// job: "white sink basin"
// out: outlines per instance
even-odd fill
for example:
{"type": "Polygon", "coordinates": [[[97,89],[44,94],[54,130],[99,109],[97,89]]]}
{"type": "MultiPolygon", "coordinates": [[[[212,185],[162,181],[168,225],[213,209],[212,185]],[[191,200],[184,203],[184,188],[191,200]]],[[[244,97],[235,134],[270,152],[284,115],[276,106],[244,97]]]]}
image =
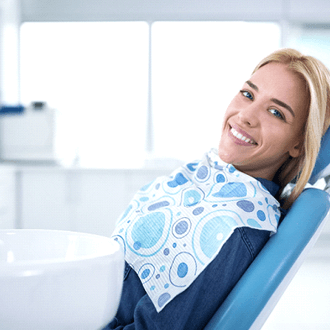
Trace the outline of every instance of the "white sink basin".
{"type": "Polygon", "coordinates": [[[61,231],[16,229],[18,230],[0,230],[0,326],[1,330],[29,329],[34,330],[85,330],[95,330],[100,329],[108,323],[115,315],[121,295],[124,267],[124,261],[123,252],[117,242],[107,237],[89,234],[61,231]]]}

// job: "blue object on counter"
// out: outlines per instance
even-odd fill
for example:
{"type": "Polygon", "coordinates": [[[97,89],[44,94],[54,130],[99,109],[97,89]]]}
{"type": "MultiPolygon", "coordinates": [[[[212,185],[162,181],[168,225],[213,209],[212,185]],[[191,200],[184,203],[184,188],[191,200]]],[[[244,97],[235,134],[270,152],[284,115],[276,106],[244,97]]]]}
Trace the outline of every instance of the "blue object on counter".
{"type": "Polygon", "coordinates": [[[14,106],[8,105],[4,106],[1,106],[0,109],[0,115],[13,114],[21,114],[23,113],[25,108],[24,107],[23,105],[16,105],[14,106]]]}

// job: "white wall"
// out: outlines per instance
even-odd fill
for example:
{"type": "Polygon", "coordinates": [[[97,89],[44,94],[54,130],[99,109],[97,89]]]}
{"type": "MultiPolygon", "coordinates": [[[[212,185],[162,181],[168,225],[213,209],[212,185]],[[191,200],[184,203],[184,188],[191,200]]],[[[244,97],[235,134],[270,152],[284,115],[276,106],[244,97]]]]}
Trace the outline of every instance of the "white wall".
{"type": "Polygon", "coordinates": [[[111,0],[21,0],[22,6],[22,21],[41,21],[80,20],[84,21],[125,20],[145,20],[149,21],[162,20],[259,20],[266,21],[273,20],[277,21],[286,20],[291,21],[320,22],[325,23],[330,21],[330,1],[324,0],[238,0],[234,1],[230,0],[111,0]]]}
{"type": "Polygon", "coordinates": [[[330,18],[330,1],[324,0],[240,0],[233,1],[231,0],[111,0],[21,0],[22,6],[22,21],[39,21],[80,20],[84,21],[105,20],[145,20],[149,21],[162,20],[260,20],[265,21],[272,20],[279,21],[284,20],[293,21],[316,22],[329,22],[330,18]]]}
{"type": "Polygon", "coordinates": [[[247,2],[243,0],[234,1],[228,0],[119,0],[59,0],[55,1],[41,0],[22,0],[22,17],[23,21],[46,20],[54,21],[61,20],[81,20],[85,21],[98,20],[145,20],[149,21],[160,20],[179,20],[186,19],[190,20],[199,19],[207,20],[246,19],[278,20],[282,18],[283,6],[286,0],[274,1],[251,0],[247,2]]]}

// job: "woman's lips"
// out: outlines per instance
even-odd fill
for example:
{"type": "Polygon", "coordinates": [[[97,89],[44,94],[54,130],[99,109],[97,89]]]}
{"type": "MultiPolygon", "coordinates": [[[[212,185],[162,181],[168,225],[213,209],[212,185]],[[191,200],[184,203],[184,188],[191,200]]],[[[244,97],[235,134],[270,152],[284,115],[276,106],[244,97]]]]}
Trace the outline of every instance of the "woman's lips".
{"type": "Polygon", "coordinates": [[[235,126],[228,126],[230,127],[229,134],[236,144],[248,146],[257,145],[256,141],[247,133],[238,127],[239,126],[233,125],[235,126]]]}

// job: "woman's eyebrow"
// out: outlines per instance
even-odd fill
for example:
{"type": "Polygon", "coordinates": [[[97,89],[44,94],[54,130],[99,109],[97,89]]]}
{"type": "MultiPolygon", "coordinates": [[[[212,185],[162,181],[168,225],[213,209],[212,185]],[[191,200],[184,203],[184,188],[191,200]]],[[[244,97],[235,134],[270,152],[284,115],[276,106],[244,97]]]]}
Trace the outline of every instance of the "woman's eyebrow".
{"type": "Polygon", "coordinates": [[[277,104],[282,107],[286,108],[292,115],[294,118],[295,116],[295,115],[291,107],[285,103],[277,99],[273,98],[272,100],[271,98],[271,101],[277,104]]]}
{"type": "Polygon", "coordinates": [[[259,91],[258,87],[249,80],[245,82],[253,89],[257,91],[259,91]]]}
{"type": "MultiPolygon", "coordinates": [[[[271,101],[282,107],[286,108],[292,115],[294,118],[295,116],[295,115],[291,107],[287,104],[282,101],[279,100],[275,98],[271,99],[271,101]]],[[[253,89],[258,92],[259,92],[259,88],[249,80],[245,82],[253,89]]]]}

